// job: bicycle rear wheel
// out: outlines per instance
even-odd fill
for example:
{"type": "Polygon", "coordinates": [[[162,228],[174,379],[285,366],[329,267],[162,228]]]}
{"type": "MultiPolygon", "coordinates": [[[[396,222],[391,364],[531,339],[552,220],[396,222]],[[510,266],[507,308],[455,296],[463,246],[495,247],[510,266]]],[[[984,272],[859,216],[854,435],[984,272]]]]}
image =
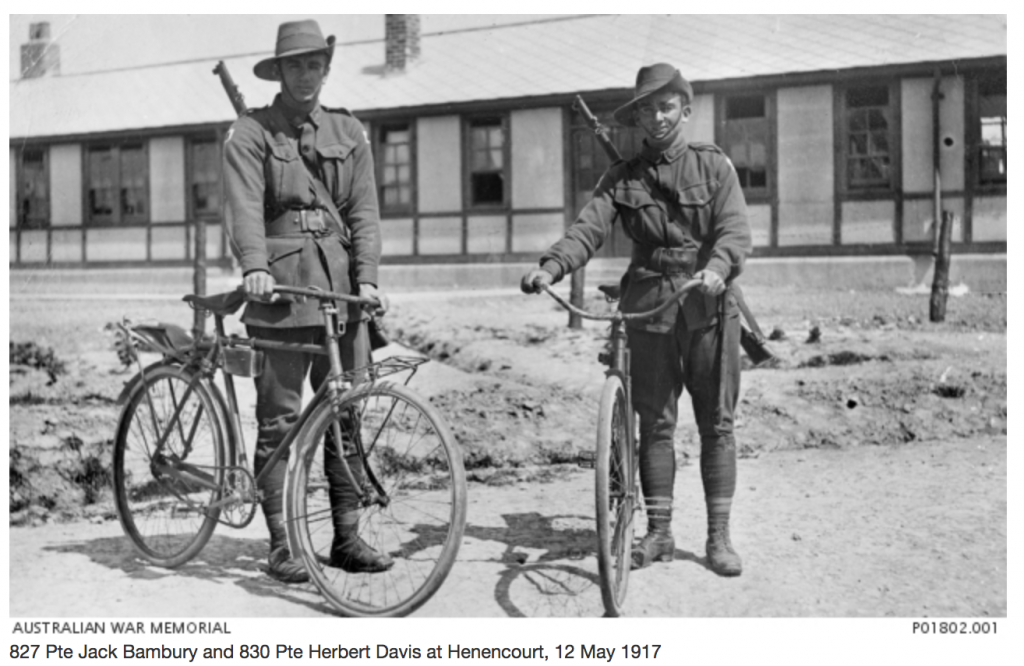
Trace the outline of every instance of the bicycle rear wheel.
{"type": "Polygon", "coordinates": [[[118,513],[123,529],[141,555],[157,566],[176,567],[194,557],[208,541],[216,525],[220,510],[213,504],[220,499],[224,459],[224,437],[215,396],[191,370],[175,365],[159,365],[145,370],[145,377],[129,393],[118,423],[114,448],[114,489],[118,513]]]}
{"type": "Polygon", "coordinates": [[[632,435],[629,431],[629,407],[622,381],[618,376],[610,375],[603,386],[599,409],[596,457],[596,507],[598,546],[598,563],[603,601],[607,616],[619,616],[625,600],[629,576],[634,523],[635,493],[635,473],[632,458],[632,435]]]}
{"type": "Polygon", "coordinates": [[[442,584],[455,560],[465,527],[466,505],[466,484],[461,452],[444,420],[433,406],[402,385],[380,383],[363,385],[349,392],[336,409],[328,401],[318,406],[297,440],[289,464],[285,507],[291,551],[303,559],[313,582],[333,608],[347,616],[397,616],[409,614],[430,598],[442,584]],[[373,573],[349,573],[328,565],[335,530],[328,488],[340,480],[327,477],[323,463],[325,436],[337,423],[344,441],[360,440],[367,457],[362,486],[380,494],[380,500],[360,510],[358,535],[372,548],[391,557],[395,563],[388,571],[373,573]]]}

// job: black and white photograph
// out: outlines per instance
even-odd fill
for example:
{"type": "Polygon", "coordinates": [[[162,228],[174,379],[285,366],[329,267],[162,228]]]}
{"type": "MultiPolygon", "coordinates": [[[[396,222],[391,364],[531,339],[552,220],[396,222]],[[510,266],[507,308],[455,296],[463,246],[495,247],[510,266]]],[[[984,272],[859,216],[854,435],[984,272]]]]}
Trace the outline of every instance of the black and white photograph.
{"type": "Polygon", "coordinates": [[[305,657],[410,659],[438,642],[435,658],[686,662],[680,621],[752,619],[904,620],[897,631],[937,647],[934,634],[968,634],[981,651],[1008,631],[1008,16],[998,14],[330,14],[9,14],[9,628],[13,642],[54,642],[45,629],[88,630],[117,621],[174,619],[206,634],[263,618],[338,620],[345,617],[651,619],[659,634],[610,647],[472,634],[361,652],[359,638],[305,657]]]}

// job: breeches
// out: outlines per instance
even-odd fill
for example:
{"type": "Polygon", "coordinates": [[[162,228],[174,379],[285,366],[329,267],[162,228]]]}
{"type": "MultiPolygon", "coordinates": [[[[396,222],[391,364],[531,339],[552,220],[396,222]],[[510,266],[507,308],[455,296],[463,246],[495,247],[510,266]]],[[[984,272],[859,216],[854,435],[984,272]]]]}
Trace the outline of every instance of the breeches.
{"type": "MultiPolygon", "coordinates": [[[[258,429],[254,465],[256,476],[262,472],[271,454],[278,448],[301,414],[303,390],[307,373],[313,390],[317,390],[330,375],[330,363],[327,355],[277,350],[264,350],[263,371],[255,380],[257,396],[256,414],[258,429]]],[[[364,366],[370,362],[370,355],[366,325],[360,322],[350,322],[339,342],[342,365],[346,370],[364,366]]],[[[249,326],[247,330],[250,336],[281,342],[312,344],[322,344],[324,337],[323,327],[307,327],[280,329],[249,326]]],[[[260,484],[272,511],[278,508],[287,462],[285,456],[269,471],[260,484]]],[[[337,447],[328,445],[324,464],[330,468],[337,464],[337,447]]],[[[328,478],[343,478],[343,475],[333,474],[328,478]]]]}
{"type": "Polygon", "coordinates": [[[645,497],[672,498],[675,467],[674,436],[678,415],[678,403],[684,388],[690,395],[701,442],[701,464],[706,496],[732,496],[735,486],[735,444],[733,436],[733,423],[740,383],[740,366],[739,349],[740,323],[737,315],[727,316],[712,326],[694,331],[686,330],[681,318],[673,331],[667,334],[629,330],[633,405],[640,421],[640,474],[645,497]]]}

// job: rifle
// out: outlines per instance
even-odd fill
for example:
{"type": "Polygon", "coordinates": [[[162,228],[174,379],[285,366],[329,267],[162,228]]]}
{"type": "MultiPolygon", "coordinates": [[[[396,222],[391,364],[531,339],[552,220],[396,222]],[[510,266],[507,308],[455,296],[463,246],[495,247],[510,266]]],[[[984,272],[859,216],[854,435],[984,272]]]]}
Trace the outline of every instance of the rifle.
{"type": "Polygon", "coordinates": [[[617,148],[611,140],[608,128],[603,124],[594,116],[581,96],[577,95],[573,102],[573,108],[581,113],[586,124],[593,132],[601,146],[613,163],[622,161],[623,159],[617,148]]]}
{"type": "Polygon", "coordinates": [[[245,114],[247,109],[243,96],[230,74],[224,61],[219,61],[213,71],[214,74],[218,75],[225,90],[232,104],[237,115],[241,116],[245,114]]]}
{"type": "MultiPolygon", "coordinates": [[[[748,357],[755,366],[776,359],[767,344],[767,340],[759,328],[744,300],[738,285],[733,285],[733,292],[741,313],[741,344],[748,357]]],[[[611,140],[608,128],[598,120],[590,110],[581,96],[577,95],[574,100],[572,105],[575,110],[579,111],[588,127],[593,133],[609,158],[614,162],[622,161],[622,157],[615,145],[611,140]]]]}
{"type": "MultiPolygon", "coordinates": [[[[235,110],[236,114],[240,117],[246,113],[248,109],[245,103],[243,95],[231,76],[226,65],[223,61],[219,61],[213,71],[220,79],[226,93],[235,110]]],[[[383,329],[383,324],[376,315],[371,314],[367,327],[371,349],[375,350],[387,346],[390,342],[383,329]]]]}

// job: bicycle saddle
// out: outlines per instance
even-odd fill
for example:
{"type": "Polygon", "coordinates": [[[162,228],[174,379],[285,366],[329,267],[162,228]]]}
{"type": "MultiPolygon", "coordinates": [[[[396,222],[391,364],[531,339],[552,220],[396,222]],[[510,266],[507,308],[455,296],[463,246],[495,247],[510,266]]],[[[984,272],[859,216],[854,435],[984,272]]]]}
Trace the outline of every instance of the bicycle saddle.
{"type": "Polygon", "coordinates": [[[620,284],[616,283],[614,284],[608,284],[598,285],[598,289],[603,293],[609,301],[616,301],[620,299],[621,295],[621,289],[620,284]]]}
{"type": "Polygon", "coordinates": [[[183,300],[188,303],[192,308],[207,310],[217,316],[224,316],[232,314],[239,310],[245,301],[245,293],[239,290],[206,296],[202,296],[190,294],[185,296],[183,300]]]}

